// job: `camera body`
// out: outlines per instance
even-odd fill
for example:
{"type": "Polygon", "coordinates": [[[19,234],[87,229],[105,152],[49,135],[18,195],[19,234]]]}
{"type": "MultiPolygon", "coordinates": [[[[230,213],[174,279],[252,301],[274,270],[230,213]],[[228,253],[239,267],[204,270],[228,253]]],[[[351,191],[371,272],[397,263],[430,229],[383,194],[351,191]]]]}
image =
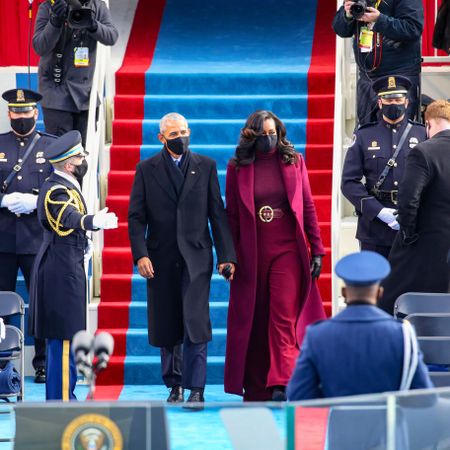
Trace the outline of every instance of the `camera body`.
{"type": "Polygon", "coordinates": [[[68,0],[68,8],[67,19],[69,24],[72,29],[84,29],[90,26],[91,20],[95,13],[90,7],[90,0],[68,0]]]}
{"type": "Polygon", "coordinates": [[[351,5],[350,10],[350,12],[354,19],[358,20],[359,19],[363,16],[366,11],[368,7],[375,7],[376,3],[376,0],[357,0],[351,5]]]}

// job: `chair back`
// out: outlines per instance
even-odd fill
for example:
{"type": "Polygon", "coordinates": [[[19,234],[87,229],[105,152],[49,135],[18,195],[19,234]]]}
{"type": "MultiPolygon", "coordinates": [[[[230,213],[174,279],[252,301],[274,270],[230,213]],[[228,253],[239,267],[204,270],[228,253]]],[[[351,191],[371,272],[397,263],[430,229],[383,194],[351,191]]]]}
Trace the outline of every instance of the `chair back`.
{"type": "Polygon", "coordinates": [[[450,365],[450,337],[439,337],[419,336],[418,339],[420,348],[423,354],[424,363],[429,364],[450,365]]]}
{"type": "Polygon", "coordinates": [[[410,292],[401,295],[397,299],[394,306],[394,316],[397,318],[402,318],[408,315],[416,313],[450,313],[450,293],[420,293],[410,292]]]}
{"type": "Polygon", "coordinates": [[[450,337],[450,313],[415,313],[405,317],[405,320],[407,320],[414,326],[417,336],[433,336],[450,337]]]}
{"type": "Polygon", "coordinates": [[[5,317],[15,315],[17,314],[24,315],[24,302],[20,295],[15,292],[9,291],[0,291],[0,317],[5,317]]]}
{"type": "MultiPolygon", "coordinates": [[[[0,352],[16,351],[20,351],[22,347],[23,343],[23,335],[20,330],[16,327],[11,325],[5,325],[5,339],[0,341],[0,352]]],[[[0,357],[1,360],[1,354],[0,357]]]]}

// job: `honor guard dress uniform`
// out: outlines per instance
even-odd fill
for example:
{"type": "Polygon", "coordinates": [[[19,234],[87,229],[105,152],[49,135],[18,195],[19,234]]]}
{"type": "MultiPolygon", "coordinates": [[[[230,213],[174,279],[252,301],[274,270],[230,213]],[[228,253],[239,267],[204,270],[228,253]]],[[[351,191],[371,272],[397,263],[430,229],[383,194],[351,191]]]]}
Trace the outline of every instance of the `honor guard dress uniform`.
{"type": "MultiPolygon", "coordinates": [[[[4,92],[2,96],[8,103],[12,130],[6,133],[0,134],[0,277],[0,291],[15,291],[18,272],[19,267],[23,274],[28,292],[30,283],[32,266],[42,240],[42,230],[38,222],[36,210],[37,195],[46,178],[51,174],[52,168],[44,155],[44,151],[56,138],[50,135],[36,131],[37,103],[43,98],[39,93],[24,89],[14,89],[4,92]]],[[[33,365],[36,372],[35,382],[45,382],[45,341],[37,339],[35,343],[35,356],[33,360],[33,365]]]]}
{"type": "MultiPolygon", "coordinates": [[[[397,232],[398,225],[389,224],[382,220],[382,209],[387,208],[394,222],[393,212],[396,208],[399,184],[402,180],[406,157],[410,149],[426,139],[426,131],[423,125],[413,122],[405,118],[399,122],[392,124],[388,123],[383,117],[379,121],[361,126],[355,133],[352,145],[348,149],[345,159],[342,176],[341,188],[343,195],[354,205],[358,219],[356,238],[361,242],[361,249],[375,251],[387,257],[397,232]]],[[[380,99],[387,99],[405,97],[411,84],[406,77],[396,76],[382,77],[374,83],[374,87],[380,99]]]]}
{"type": "MultiPolygon", "coordinates": [[[[287,389],[288,399],[293,401],[317,398],[367,394],[399,390],[429,388],[433,387],[426,367],[421,357],[414,331],[409,323],[405,325],[380,309],[372,301],[362,298],[349,300],[345,309],[331,319],[319,322],[308,327],[297,364],[287,389]],[[405,357],[405,347],[408,351],[405,357]]],[[[364,251],[345,256],[337,264],[335,268],[336,275],[343,279],[347,287],[370,287],[378,285],[390,272],[390,265],[384,257],[372,251],[364,251]]]]}
{"type": "MultiPolygon", "coordinates": [[[[86,328],[86,288],[87,284],[84,266],[84,254],[88,245],[87,230],[97,229],[93,224],[95,215],[87,215],[85,202],[78,183],[75,178],[64,172],[56,170],[46,181],[41,188],[37,204],[38,218],[43,230],[42,244],[38,253],[32,275],[29,326],[31,334],[42,339],[47,339],[47,368],[46,399],[51,400],[57,399],[64,400],[75,399],[74,391],[76,380],[76,368],[70,347],[71,341],[75,333],[86,328]]],[[[84,156],[80,132],[72,131],[61,137],[45,150],[45,155],[52,164],[63,161],[74,156],[84,156]]]]}

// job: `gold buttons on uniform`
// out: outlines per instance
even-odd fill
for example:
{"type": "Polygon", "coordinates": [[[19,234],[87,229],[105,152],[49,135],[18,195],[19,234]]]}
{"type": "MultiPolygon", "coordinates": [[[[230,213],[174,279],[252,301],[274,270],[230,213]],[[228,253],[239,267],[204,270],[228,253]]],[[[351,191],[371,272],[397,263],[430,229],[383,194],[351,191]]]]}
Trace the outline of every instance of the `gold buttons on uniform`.
{"type": "Polygon", "coordinates": [[[394,163],[394,167],[397,167],[399,165],[396,163],[394,163]]]}
{"type": "Polygon", "coordinates": [[[22,161],[22,159],[18,159],[18,163],[21,163],[22,161]]]}
{"type": "Polygon", "coordinates": [[[17,178],[19,181],[22,180],[22,176],[18,175],[20,176],[17,176],[17,178]]]}
{"type": "Polygon", "coordinates": [[[398,131],[395,129],[393,129],[393,132],[396,133],[398,131]]]}
{"type": "Polygon", "coordinates": [[[377,156],[373,155],[372,158],[375,158],[377,156]]]}
{"type": "Polygon", "coordinates": [[[394,181],[394,185],[397,186],[398,185],[398,181],[394,181]]]}
{"type": "Polygon", "coordinates": [[[395,145],[393,145],[393,148],[396,149],[398,147],[395,145]]]}

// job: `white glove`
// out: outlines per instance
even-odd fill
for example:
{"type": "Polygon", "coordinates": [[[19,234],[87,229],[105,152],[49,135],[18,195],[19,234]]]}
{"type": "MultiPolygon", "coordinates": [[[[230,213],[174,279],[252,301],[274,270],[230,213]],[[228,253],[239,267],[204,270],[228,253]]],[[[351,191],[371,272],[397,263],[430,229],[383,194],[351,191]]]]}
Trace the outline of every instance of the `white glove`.
{"type": "Polygon", "coordinates": [[[118,227],[118,219],[115,213],[108,213],[108,206],[94,215],[93,220],[93,224],[95,228],[102,229],[113,229],[118,227]]]}
{"type": "Polygon", "coordinates": [[[382,210],[378,213],[377,217],[388,225],[393,222],[396,221],[396,210],[392,208],[382,208],[382,210]]]}
{"type": "Polygon", "coordinates": [[[400,228],[400,226],[398,222],[396,221],[398,220],[394,220],[394,221],[388,224],[389,227],[394,230],[398,231],[400,228]]]}
{"type": "Polygon", "coordinates": [[[15,214],[28,214],[32,212],[37,206],[37,201],[38,197],[35,195],[27,193],[21,193],[17,192],[13,194],[16,196],[15,198],[8,207],[11,212],[15,214]]]}
{"type": "Polygon", "coordinates": [[[5,194],[2,198],[1,204],[0,206],[3,207],[8,208],[18,199],[17,192],[16,192],[9,194],[5,194]]]}

